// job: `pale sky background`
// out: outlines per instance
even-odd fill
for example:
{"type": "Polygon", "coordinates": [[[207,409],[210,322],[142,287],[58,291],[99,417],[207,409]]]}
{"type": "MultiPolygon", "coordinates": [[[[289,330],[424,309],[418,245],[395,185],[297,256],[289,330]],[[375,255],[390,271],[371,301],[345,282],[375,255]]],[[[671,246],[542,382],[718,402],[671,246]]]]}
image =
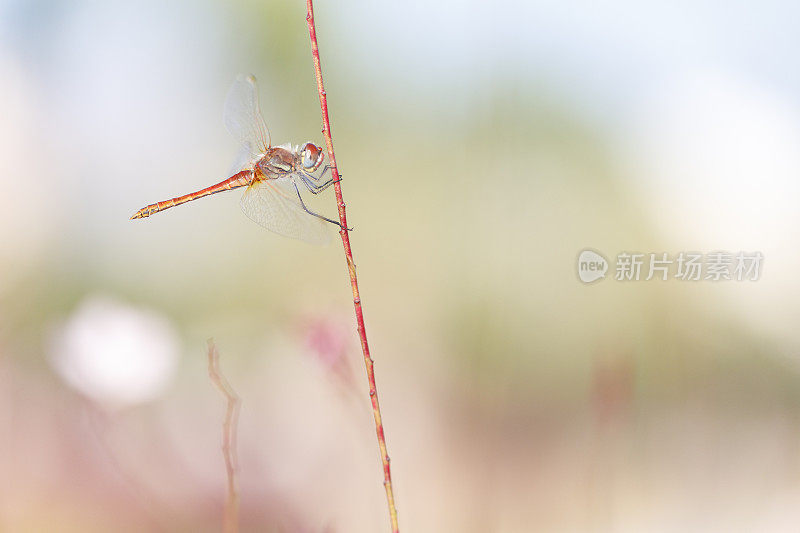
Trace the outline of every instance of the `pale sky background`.
{"type": "MultiPolygon", "coordinates": [[[[777,293],[786,291],[800,260],[793,248],[800,225],[794,201],[798,192],[800,128],[800,66],[795,57],[800,41],[796,27],[800,6],[789,2],[743,3],[708,2],[648,3],[617,1],[598,6],[590,2],[365,2],[318,2],[317,15],[331,94],[365,101],[364,108],[386,113],[420,117],[428,127],[469,128],[472,110],[499,94],[521,95],[522,106],[537,106],[528,97],[541,94],[579,118],[615,157],[620,174],[650,207],[646,213],[677,249],[762,249],[777,293]]],[[[241,34],[242,21],[214,2],[18,2],[0,1],[0,67],[3,116],[10,117],[0,129],[4,149],[3,193],[17,200],[0,214],[0,221],[18,260],[43,248],[63,224],[74,225],[86,239],[108,240],[122,227],[103,223],[116,212],[131,210],[145,174],[167,176],[189,186],[195,174],[228,167],[236,146],[221,126],[221,103],[230,79],[241,71],[258,70],[266,100],[286,82],[276,69],[254,68],[252,41],[241,34]],[[87,199],[104,200],[87,211],[83,206],[87,199]],[[22,213],[32,215],[37,224],[22,224],[22,213]],[[24,226],[26,242],[11,242],[24,226]],[[75,209],[84,213],[79,220],[68,215],[75,209]]],[[[270,105],[267,120],[282,129],[293,122],[286,108],[270,105]]],[[[303,23],[304,7],[300,2],[284,7],[303,23]]],[[[278,41],[271,55],[286,53],[278,41]]],[[[306,101],[315,104],[312,84],[306,101]]]]}

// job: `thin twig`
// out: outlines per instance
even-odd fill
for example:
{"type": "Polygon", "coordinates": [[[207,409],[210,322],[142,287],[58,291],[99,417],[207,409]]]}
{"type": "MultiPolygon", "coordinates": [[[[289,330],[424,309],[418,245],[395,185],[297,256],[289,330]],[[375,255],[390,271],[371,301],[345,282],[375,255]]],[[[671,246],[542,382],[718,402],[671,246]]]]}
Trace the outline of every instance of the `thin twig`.
{"type": "Polygon", "coordinates": [[[225,462],[227,477],[227,497],[224,514],[224,533],[235,533],[239,531],[238,520],[239,502],[236,475],[238,469],[237,446],[237,430],[240,399],[220,370],[219,363],[219,354],[213,339],[208,340],[208,367],[210,379],[214,385],[226,398],[226,413],[223,423],[223,430],[222,449],[225,462]]]}
{"type": "Polygon", "coordinates": [[[370,355],[358,286],[355,263],[353,259],[349,238],[345,207],[342,195],[341,183],[334,152],[327,106],[327,96],[323,82],[314,17],[312,0],[307,0],[307,22],[322,114],[323,128],[334,185],[335,195],[337,202],[340,225],[340,233],[347,262],[359,335],[369,384],[369,389],[384,475],[384,483],[392,529],[394,533],[399,533],[397,514],[394,500],[391,473],[379,403],[372,359],[370,355]]]}

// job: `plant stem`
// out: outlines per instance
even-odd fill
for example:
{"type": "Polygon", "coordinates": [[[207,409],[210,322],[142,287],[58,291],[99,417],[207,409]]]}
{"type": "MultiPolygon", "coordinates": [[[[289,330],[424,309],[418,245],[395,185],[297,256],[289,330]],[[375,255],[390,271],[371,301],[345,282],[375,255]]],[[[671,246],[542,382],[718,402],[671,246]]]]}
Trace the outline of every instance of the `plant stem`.
{"type": "Polygon", "coordinates": [[[224,516],[224,533],[235,533],[239,531],[238,522],[238,513],[239,503],[236,479],[236,471],[238,467],[236,442],[240,399],[220,370],[219,363],[219,354],[213,339],[209,339],[208,344],[209,375],[213,385],[226,397],[226,413],[223,424],[223,436],[222,449],[225,462],[227,478],[227,497],[224,516]]]}
{"type": "Polygon", "coordinates": [[[384,483],[392,529],[393,533],[399,533],[398,521],[393,492],[390,465],[379,404],[373,362],[371,357],[367,340],[355,266],[347,229],[346,211],[342,193],[340,177],[336,163],[327,106],[327,96],[323,82],[314,17],[312,0],[306,0],[307,8],[306,20],[308,25],[323,122],[323,133],[325,138],[334,185],[335,195],[337,202],[340,225],[340,233],[347,262],[353,297],[354,308],[369,386],[369,390],[384,476],[384,483]]]}

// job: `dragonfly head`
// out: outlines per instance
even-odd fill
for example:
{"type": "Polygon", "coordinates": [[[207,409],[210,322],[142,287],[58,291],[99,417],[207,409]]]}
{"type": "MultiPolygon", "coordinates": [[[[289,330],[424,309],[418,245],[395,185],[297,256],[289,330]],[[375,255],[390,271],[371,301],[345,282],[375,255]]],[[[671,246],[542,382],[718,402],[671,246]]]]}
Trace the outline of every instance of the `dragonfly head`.
{"type": "Polygon", "coordinates": [[[307,171],[315,171],[321,164],[324,158],[324,152],[320,147],[312,143],[308,142],[303,145],[299,152],[299,155],[303,169],[307,171]]]}

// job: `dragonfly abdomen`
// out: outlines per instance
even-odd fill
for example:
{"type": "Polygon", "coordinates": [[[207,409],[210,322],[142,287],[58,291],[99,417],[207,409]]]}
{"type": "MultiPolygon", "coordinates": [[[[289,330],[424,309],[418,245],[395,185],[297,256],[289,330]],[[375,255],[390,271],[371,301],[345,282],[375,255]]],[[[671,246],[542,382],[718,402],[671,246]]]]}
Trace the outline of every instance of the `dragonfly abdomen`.
{"type": "Polygon", "coordinates": [[[145,218],[164,210],[205,196],[249,185],[253,180],[253,171],[250,169],[241,171],[227,179],[219,183],[198,191],[181,196],[172,199],[151,204],[141,209],[134,214],[131,219],[145,218]]]}

